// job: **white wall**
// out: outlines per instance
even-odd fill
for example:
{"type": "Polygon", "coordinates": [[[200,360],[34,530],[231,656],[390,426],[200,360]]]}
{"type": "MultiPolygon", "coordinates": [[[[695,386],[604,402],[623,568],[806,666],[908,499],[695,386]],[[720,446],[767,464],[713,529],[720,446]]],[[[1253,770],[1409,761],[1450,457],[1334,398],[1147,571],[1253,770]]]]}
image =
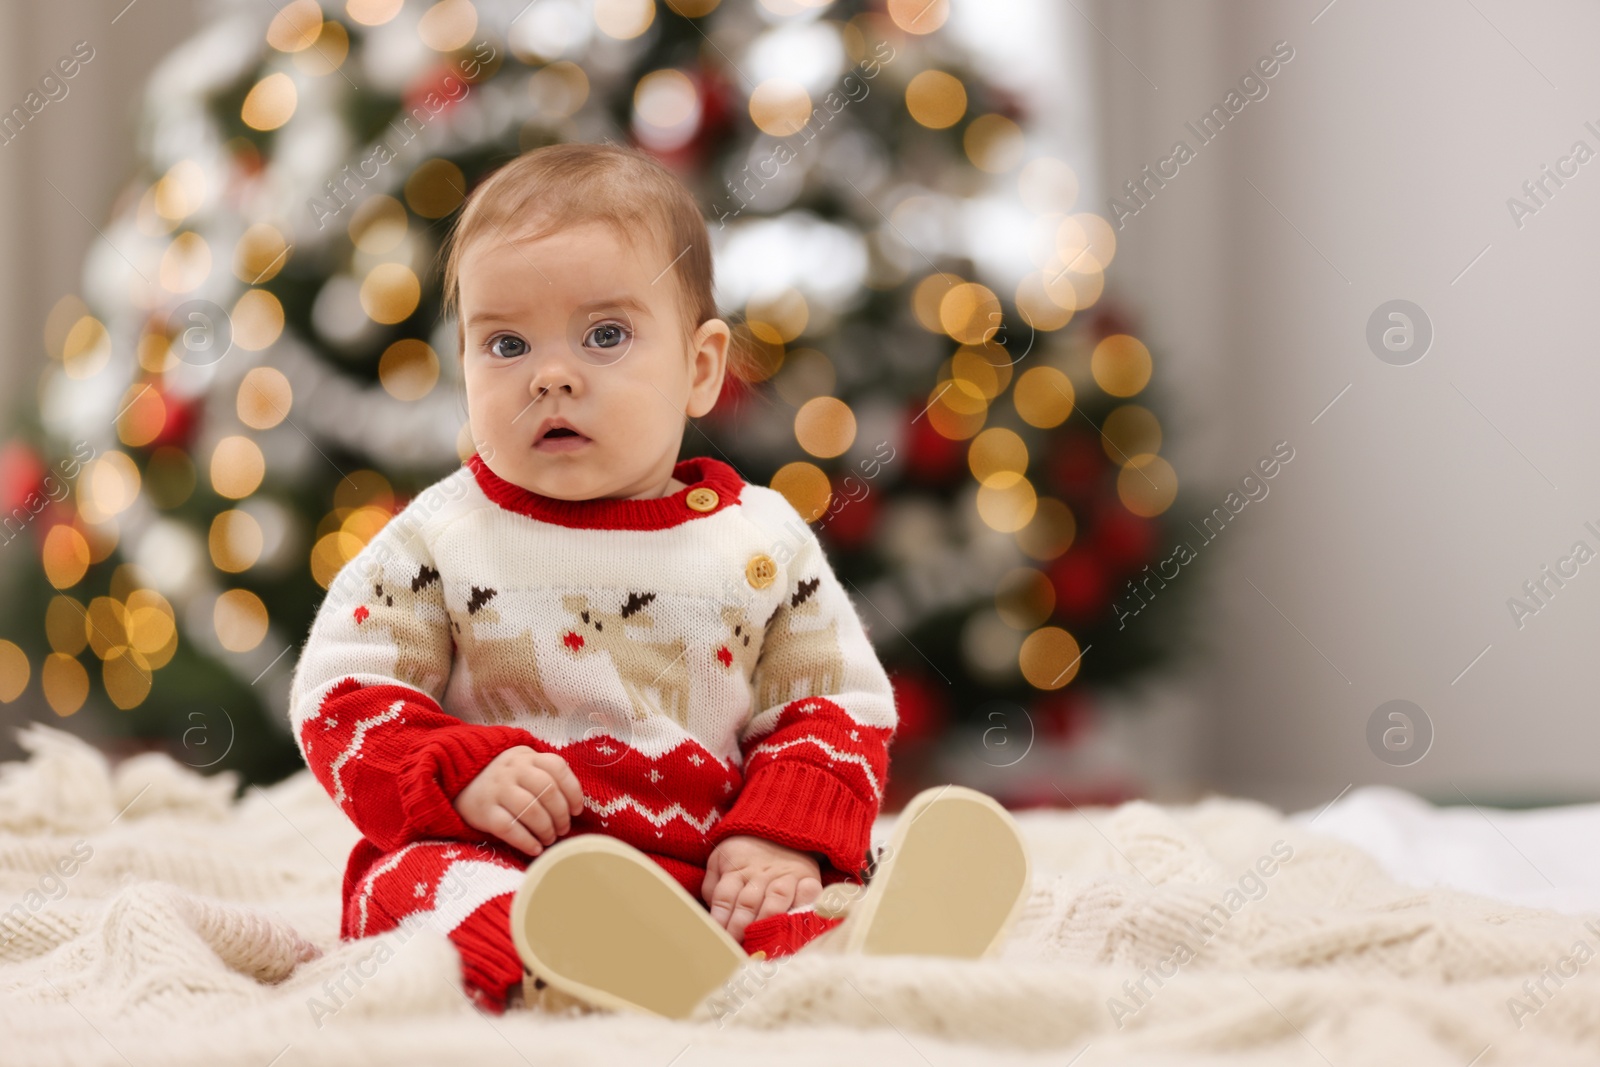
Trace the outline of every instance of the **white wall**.
{"type": "Polygon", "coordinates": [[[1187,683],[1205,704],[1195,765],[1213,787],[1291,805],[1321,805],[1352,783],[1387,781],[1448,802],[1600,797],[1595,638],[1600,622],[1600,561],[1586,566],[1519,631],[1506,601],[1580,539],[1599,552],[1600,530],[1594,237],[1600,230],[1600,157],[1582,168],[1519,230],[1505,202],[1581,138],[1600,154],[1600,74],[1588,55],[1600,14],[1576,1],[1540,5],[1537,14],[1505,0],[1269,4],[1211,0],[1105,1],[1082,9],[1096,23],[1108,191],[1165,155],[1195,120],[1280,39],[1296,54],[1249,104],[1123,227],[1114,287],[1144,318],[1142,330],[1156,355],[1174,460],[1196,500],[1210,507],[1276,441],[1289,440],[1297,456],[1202,556],[1203,617],[1205,661],[1187,683]],[[1417,702],[1436,728],[1432,749],[1411,767],[1390,768],[1369,750],[1364,730],[1374,708],[1395,697],[1417,702]],[[1394,297],[1421,304],[1437,331],[1430,352],[1411,367],[1381,363],[1364,341],[1368,315],[1394,297]]]}

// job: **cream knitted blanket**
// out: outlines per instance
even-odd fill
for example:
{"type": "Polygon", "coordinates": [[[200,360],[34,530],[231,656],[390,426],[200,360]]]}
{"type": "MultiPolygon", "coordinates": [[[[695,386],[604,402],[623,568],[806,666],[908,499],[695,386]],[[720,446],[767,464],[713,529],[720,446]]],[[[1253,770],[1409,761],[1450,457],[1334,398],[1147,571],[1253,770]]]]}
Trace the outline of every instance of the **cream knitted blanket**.
{"type": "Polygon", "coordinates": [[[1359,850],[1300,828],[1258,803],[1221,798],[1182,808],[1135,802],[1115,809],[1019,813],[1035,862],[1035,890],[1002,956],[979,962],[803,954],[752,968],[691,1023],[612,1015],[553,1004],[496,1017],[480,1014],[461,995],[454,946],[434,929],[403,929],[366,942],[337,942],[339,876],[356,832],[306,771],[236,799],[231,776],[204,777],[164,756],[139,756],[112,767],[98,751],[62,731],[35,723],[18,735],[31,757],[0,768],[0,1064],[206,1065],[623,1063],[666,1064],[809,1063],[869,1057],[874,1064],[1027,1063],[1449,1065],[1596,1063],[1600,1055],[1600,921],[1394,884],[1359,850]]]}

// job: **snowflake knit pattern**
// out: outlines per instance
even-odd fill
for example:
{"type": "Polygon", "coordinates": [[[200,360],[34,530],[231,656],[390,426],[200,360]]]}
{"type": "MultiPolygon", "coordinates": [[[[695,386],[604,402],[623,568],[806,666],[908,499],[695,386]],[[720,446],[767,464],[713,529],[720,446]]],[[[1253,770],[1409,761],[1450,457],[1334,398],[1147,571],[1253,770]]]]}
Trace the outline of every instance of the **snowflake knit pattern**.
{"type": "MultiPolygon", "coordinates": [[[[451,801],[500,753],[519,744],[564,757],[582,786],[586,804],[568,836],[603,832],[643,850],[699,901],[709,852],[727,835],[749,834],[818,855],[823,883],[865,880],[871,829],[881,807],[896,716],[890,681],[814,532],[780,492],[744,481],[730,464],[706,456],[681,460],[672,473],[686,487],[661,498],[560,501],[506,482],[477,455],[410,501],[332,580],[295,669],[290,705],[292,731],[311,772],[363,835],[346,863],[341,938],[369,937],[407,922],[426,922],[448,934],[461,952],[466,988],[479,1004],[497,1012],[522,973],[505,924],[509,901],[533,857],[463,822],[451,801]]],[[[745,951],[784,955],[835,924],[806,907],[754,922],[746,929],[745,951]]]]}

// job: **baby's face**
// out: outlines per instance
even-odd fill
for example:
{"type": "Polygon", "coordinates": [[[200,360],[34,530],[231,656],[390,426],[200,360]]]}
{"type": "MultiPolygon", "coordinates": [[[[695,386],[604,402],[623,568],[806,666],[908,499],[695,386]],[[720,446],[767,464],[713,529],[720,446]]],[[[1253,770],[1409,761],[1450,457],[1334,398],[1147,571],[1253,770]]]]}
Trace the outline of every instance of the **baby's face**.
{"type": "Polygon", "coordinates": [[[464,251],[459,271],[460,312],[464,326],[463,368],[473,440],[484,461],[499,477],[542,495],[564,500],[663,496],[678,455],[687,416],[700,416],[713,407],[721,388],[729,331],[722,319],[708,320],[686,345],[678,283],[669,270],[670,259],[644,234],[634,247],[601,223],[584,223],[534,240],[512,239],[497,232],[480,237],[464,251]],[[563,419],[579,436],[545,436],[549,419],[563,419]]]}

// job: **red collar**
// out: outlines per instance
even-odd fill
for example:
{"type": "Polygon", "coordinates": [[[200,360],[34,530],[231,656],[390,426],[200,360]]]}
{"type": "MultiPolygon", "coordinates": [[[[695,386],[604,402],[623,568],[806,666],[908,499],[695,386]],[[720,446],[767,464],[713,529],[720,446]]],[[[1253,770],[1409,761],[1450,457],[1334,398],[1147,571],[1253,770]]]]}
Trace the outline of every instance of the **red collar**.
{"type": "Polygon", "coordinates": [[[671,474],[686,486],[672,495],[647,499],[601,498],[570,500],[548,497],[509,482],[494,473],[476,452],[466,462],[486,496],[502,508],[545,522],[571,528],[598,529],[655,530],[672,527],[689,520],[708,516],[738,502],[744,481],[732,466],[713,457],[692,457],[677,462],[671,474]],[[689,493],[703,487],[715,491],[718,500],[708,511],[688,506],[689,493]]]}

